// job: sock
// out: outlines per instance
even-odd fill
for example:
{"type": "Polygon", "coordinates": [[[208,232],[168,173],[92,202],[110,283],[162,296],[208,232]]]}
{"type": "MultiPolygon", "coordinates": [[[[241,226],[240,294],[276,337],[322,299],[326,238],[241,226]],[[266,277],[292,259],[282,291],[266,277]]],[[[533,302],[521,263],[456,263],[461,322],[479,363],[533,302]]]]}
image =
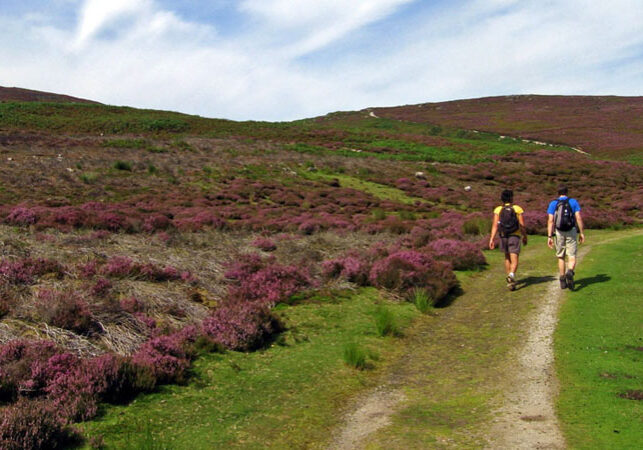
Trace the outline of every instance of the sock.
{"type": "Polygon", "coordinates": [[[514,278],[515,276],[516,275],[512,272],[510,272],[509,275],[509,277],[514,278]]]}

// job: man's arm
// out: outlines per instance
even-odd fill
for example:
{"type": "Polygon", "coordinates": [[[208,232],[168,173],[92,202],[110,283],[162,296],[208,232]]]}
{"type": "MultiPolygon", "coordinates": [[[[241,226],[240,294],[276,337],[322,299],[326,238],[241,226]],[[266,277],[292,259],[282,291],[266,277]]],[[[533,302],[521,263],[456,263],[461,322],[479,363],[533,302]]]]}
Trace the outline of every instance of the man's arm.
{"type": "Polygon", "coordinates": [[[495,247],[495,239],[497,232],[498,227],[499,215],[498,214],[494,214],[493,216],[491,234],[489,242],[489,248],[493,250],[495,247]]]}
{"type": "Polygon", "coordinates": [[[554,222],[554,215],[552,214],[548,214],[547,234],[548,236],[547,244],[549,248],[553,248],[554,246],[553,236],[554,222]]]}
{"type": "Polygon", "coordinates": [[[581,244],[585,242],[584,230],[584,226],[582,218],[580,211],[577,211],[575,214],[576,221],[579,232],[579,243],[582,243],[581,244]]]}
{"type": "Polygon", "coordinates": [[[528,242],[526,229],[524,221],[523,214],[518,214],[519,227],[522,237],[522,241],[524,245],[527,245],[527,240],[528,242]]]}

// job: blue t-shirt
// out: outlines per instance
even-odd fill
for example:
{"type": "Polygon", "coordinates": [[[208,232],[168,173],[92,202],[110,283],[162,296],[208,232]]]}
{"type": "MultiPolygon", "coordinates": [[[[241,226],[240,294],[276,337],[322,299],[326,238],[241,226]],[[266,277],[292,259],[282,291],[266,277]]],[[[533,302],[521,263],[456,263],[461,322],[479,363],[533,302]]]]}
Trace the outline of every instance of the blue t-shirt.
{"type": "MultiPolygon", "coordinates": [[[[558,200],[553,200],[549,205],[547,211],[548,214],[553,215],[555,214],[556,208],[557,205],[559,200],[563,200],[569,198],[566,196],[562,196],[557,199],[558,200]]],[[[579,212],[581,209],[579,204],[576,199],[570,198],[569,200],[569,204],[572,209],[573,213],[579,212]]]]}

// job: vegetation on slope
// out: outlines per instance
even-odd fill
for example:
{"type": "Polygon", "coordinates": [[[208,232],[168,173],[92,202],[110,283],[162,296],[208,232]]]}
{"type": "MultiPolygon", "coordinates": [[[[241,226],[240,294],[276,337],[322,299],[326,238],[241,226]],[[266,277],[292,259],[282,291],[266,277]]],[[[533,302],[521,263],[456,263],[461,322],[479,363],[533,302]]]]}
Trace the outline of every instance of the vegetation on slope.
{"type": "Polygon", "coordinates": [[[378,116],[446,127],[481,130],[534,140],[564,144],[580,148],[597,156],[623,159],[634,158],[643,150],[643,97],[514,95],[395,107],[372,109],[378,116]]]}
{"type": "MultiPolygon", "coordinates": [[[[0,265],[0,356],[10,369],[1,371],[4,424],[0,436],[6,448],[30,436],[51,445],[70,422],[94,418],[106,404],[189,380],[197,356],[213,351],[256,351],[267,347],[293,324],[279,319],[278,310],[335,287],[371,286],[409,301],[420,291],[429,306],[441,301],[457,284],[453,270],[483,267],[489,214],[503,188],[515,188],[517,202],[526,208],[529,232],[544,232],[544,207],[560,182],[566,182],[581,199],[589,228],[620,227],[641,222],[642,174],[625,163],[594,161],[563,147],[545,146],[488,134],[371,117],[364,113],[339,113],[316,119],[280,124],[215,120],[173,113],[91,105],[40,103],[0,103],[0,150],[7,161],[0,169],[0,219],[4,223],[0,265]],[[37,417],[52,409],[58,411],[53,423],[43,423],[43,435],[26,434],[24,410],[37,417]],[[36,354],[30,349],[47,345],[48,353],[36,354]],[[70,394],[81,389],[81,403],[70,394]]],[[[380,330],[391,330],[386,313],[380,312],[380,330]]],[[[353,352],[354,366],[364,366],[358,352],[353,352]]]]}
{"type": "Polygon", "coordinates": [[[643,236],[638,235],[604,243],[594,248],[584,260],[578,271],[576,289],[569,294],[561,309],[559,326],[556,335],[557,369],[561,386],[558,409],[568,443],[573,448],[585,449],[602,448],[636,448],[643,440],[643,430],[641,426],[643,391],[643,345],[641,331],[643,316],[640,301],[643,296],[643,236]]]}

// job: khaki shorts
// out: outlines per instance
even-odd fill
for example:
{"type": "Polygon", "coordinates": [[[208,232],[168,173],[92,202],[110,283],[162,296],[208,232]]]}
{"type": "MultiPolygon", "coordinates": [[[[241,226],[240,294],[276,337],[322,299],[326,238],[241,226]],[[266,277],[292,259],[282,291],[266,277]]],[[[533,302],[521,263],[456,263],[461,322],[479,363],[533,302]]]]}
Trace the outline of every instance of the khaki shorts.
{"type": "Polygon", "coordinates": [[[521,247],[521,236],[511,235],[506,238],[500,238],[500,250],[504,251],[504,253],[513,254],[519,254],[521,247]]]}
{"type": "Polygon", "coordinates": [[[568,231],[564,231],[556,230],[555,242],[556,254],[557,258],[564,258],[565,256],[572,257],[576,257],[577,251],[577,231],[574,227],[574,229],[568,231]]]}

